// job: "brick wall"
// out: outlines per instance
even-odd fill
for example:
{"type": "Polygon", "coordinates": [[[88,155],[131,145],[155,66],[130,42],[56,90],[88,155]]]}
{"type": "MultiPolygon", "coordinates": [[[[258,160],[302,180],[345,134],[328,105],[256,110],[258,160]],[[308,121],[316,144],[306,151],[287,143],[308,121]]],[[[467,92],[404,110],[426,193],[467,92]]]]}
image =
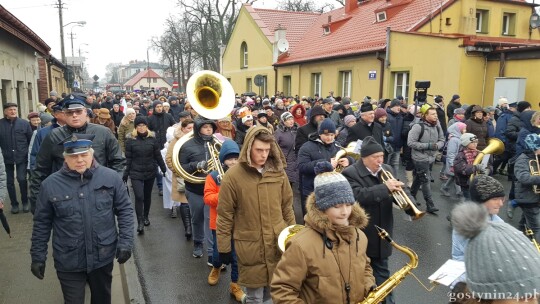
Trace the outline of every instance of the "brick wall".
{"type": "Polygon", "coordinates": [[[37,81],[38,91],[38,98],[39,102],[43,103],[49,96],[48,72],[46,60],[43,58],[38,58],[39,77],[37,81]]]}

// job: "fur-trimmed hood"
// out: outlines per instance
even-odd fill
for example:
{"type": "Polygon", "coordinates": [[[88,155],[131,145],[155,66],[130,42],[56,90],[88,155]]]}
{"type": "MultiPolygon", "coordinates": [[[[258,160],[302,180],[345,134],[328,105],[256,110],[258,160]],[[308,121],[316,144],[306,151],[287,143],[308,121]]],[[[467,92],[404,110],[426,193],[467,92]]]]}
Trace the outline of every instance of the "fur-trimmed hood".
{"type": "MultiPolygon", "coordinates": [[[[330,239],[335,240],[336,228],[332,224],[325,213],[317,208],[315,205],[315,196],[313,193],[308,196],[306,204],[307,213],[304,219],[306,224],[307,225],[318,232],[322,235],[326,235],[330,239]]],[[[354,228],[364,229],[368,225],[369,217],[364,210],[358,203],[354,203],[351,214],[349,218],[349,227],[351,227],[350,232],[354,228]]],[[[340,230],[341,233],[344,230],[340,230]]]]}
{"type": "MultiPolygon", "coordinates": [[[[136,138],[137,136],[137,131],[135,128],[131,133],[126,135],[126,138],[136,138]]],[[[146,137],[155,137],[155,133],[152,131],[148,130],[148,133],[146,137]]]]}
{"type": "MultiPolygon", "coordinates": [[[[249,129],[246,135],[244,140],[238,161],[240,163],[247,163],[247,165],[251,167],[251,159],[250,155],[251,147],[254,141],[256,135],[260,133],[267,133],[272,135],[270,131],[265,127],[261,126],[257,126],[249,129]]],[[[286,159],[282,151],[277,142],[273,141],[271,145],[270,152],[268,158],[266,162],[265,169],[269,171],[278,172],[283,171],[286,166],[286,159]]]]}

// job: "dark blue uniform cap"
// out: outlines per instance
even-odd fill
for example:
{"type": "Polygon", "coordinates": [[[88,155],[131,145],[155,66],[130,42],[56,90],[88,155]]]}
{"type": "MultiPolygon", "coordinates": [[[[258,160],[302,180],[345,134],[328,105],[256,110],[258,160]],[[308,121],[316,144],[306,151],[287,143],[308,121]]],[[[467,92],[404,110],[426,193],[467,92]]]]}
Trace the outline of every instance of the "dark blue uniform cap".
{"type": "Polygon", "coordinates": [[[96,135],[92,134],[73,134],[72,136],[63,141],[64,153],[68,155],[74,155],[84,153],[88,151],[92,146],[92,141],[96,135]]]}
{"type": "Polygon", "coordinates": [[[63,101],[63,105],[62,109],[67,110],[85,108],[86,96],[81,94],[79,94],[73,93],[75,94],[71,94],[64,99],[63,101]]]}

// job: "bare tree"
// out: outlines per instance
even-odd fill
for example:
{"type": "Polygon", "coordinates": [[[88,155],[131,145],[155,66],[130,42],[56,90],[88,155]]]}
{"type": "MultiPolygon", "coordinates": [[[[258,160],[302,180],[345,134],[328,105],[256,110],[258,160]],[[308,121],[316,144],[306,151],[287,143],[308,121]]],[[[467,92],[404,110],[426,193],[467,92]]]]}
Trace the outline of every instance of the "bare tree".
{"type": "MultiPolygon", "coordinates": [[[[277,8],[283,10],[299,12],[317,12],[321,13],[329,11],[334,9],[335,7],[334,3],[329,3],[325,2],[321,4],[321,1],[307,0],[279,0],[277,8]]],[[[336,0],[332,2],[337,2],[340,6],[344,6],[344,0],[336,0]]]]}

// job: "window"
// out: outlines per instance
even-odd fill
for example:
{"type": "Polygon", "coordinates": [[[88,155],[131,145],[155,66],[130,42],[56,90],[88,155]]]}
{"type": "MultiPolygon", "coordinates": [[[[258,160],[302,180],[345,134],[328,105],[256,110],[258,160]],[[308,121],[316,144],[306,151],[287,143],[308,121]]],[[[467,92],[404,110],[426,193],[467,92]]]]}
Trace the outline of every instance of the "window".
{"type": "Polygon", "coordinates": [[[246,42],[242,42],[241,47],[241,68],[247,68],[248,66],[248,48],[246,42]]]}
{"type": "Polygon", "coordinates": [[[157,78],[153,78],[153,83],[157,83],[157,78]]]}
{"type": "Polygon", "coordinates": [[[312,91],[313,95],[318,94],[316,95],[321,96],[322,76],[321,73],[313,73],[311,79],[312,77],[312,91]]]}
{"type": "Polygon", "coordinates": [[[515,33],[515,14],[511,13],[505,13],[503,14],[502,27],[502,35],[514,35],[515,33]]]}
{"type": "Polygon", "coordinates": [[[263,75],[262,87],[261,85],[259,88],[260,95],[264,96],[267,95],[267,76],[263,75]]]}
{"type": "Polygon", "coordinates": [[[343,97],[350,97],[351,95],[351,86],[352,72],[350,71],[342,71],[340,72],[341,88],[340,95],[343,97]]]}
{"type": "Polygon", "coordinates": [[[409,72],[395,72],[393,73],[394,83],[394,96],[404,96],[404,97],[408,96],[409,88],[409,72]]]}
{"type": "Polygon", "coordinates": [[[247,78],[246,81],[246,92],[252,92],[252,78],[247,78]]]}
{"type": "Polygon", "coordinates": [[[480,10],[479,8],[476,12],[476,32],[481,33],[487,33],[488,31],[488,20],[489,14],[488,16],[489,11],[485,10],[480,10]]]}
{"type": "Polygon", "coordinates": [[[331,33],[330,26],[324,26],[323,29],[323,34],[325,35],[329,35],[331,33]]]}
{"type": "Polygon", "coordinates": [[[284,95],[289,96],[291,96],[291,76],[289,75],[285,76],[283,76],[283,91],[284,95]]]}
{"type": "Polygon", "coordinates": [[[377,13],[376,18],[377,16],[377,22],[387,21],[386,12],[384,11],[382,12],[377,13]]]}

